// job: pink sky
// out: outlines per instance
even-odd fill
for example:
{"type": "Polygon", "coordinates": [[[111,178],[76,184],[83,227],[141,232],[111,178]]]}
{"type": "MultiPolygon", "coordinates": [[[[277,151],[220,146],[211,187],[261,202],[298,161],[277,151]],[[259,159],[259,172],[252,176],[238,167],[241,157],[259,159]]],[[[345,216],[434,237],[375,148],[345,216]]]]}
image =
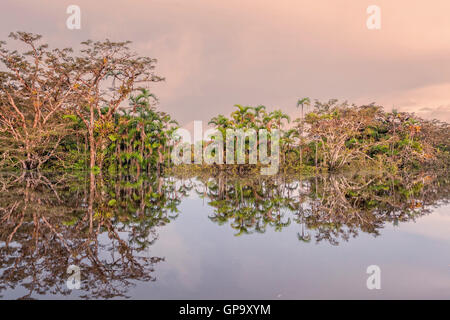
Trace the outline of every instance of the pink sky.
{"type": "Polygon", "coordinates": [[[402,111],[416,112],[420,116],[450,121],[450,0],[425,1],[421,0],[310,0],[280,1],[247,0],[209,1],[205,0],[95,1],[73,0],[1,0],[0,5],[0,39],[5,40],[10,31],[28,31],[43,34],[51,46],[76,46],[83,40],[90,39],[133,40],[133,47],[139,54],[157,58],[159,74],[166,77],[166,81],[151,88],[160,98],[160,108],[170,113],[184,125],[196,120],[208,120],[219,113],[228,114],[236,103],[254,105],[263,104],[272,109],[279,106],[294,116],[299,114],[295,107],[297,98],[308,96],[313,99],[337,98],[359,103],[377,102],[390,110],[393,106],[402,111]],[[67,18],[66,9],[71,3],[80,6],[82,15],[81,30],[67,30],[65,23],[67,18]],[[366,7],[374,4],[381,8],[381,30],[367,30],[366,25],[366,7]]]}

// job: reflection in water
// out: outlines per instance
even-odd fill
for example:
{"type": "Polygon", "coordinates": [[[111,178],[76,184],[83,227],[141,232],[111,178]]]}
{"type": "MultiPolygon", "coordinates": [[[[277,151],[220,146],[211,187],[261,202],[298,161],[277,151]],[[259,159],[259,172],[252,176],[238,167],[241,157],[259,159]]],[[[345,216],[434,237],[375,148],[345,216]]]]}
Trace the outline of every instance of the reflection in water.
{"type": "Polygon", "coordinates": [[[184,193],[182,188],[177,190],[174,181],[169,179],[146,177],[132,182],[125,177],[118,180],[110,179],[96,180],[91,175],[89,186],[84,186],[77,180],[60,177],[55,181],[38,174],[23,174],[22,176],[6,175],[1,178],[3,187],[0,205],[1,224],[0,233],[0,281],[0,290],[4,292],[19,285],[26,289],[28,293],[22,298],[27,298],[37,294],[49,294],[66,295],[70,293],[66,286],[67,267],[72,264],[79,266],[83,270],[82,283],[85,293],[84,298],[108,298],[125,295],[132,281],[152,281],[153,265],[163,258],[148,256],[146,250],[157,238],[156,227],[162,226],[176,218],[176,207],[184,193]]]}
{"type": "Polygon", "coordinates": [[[237,230],[236,235],[247,234],[255,232],[262,233],[270,226],[279,231],[290,225],[292,221],[300,225],[299,240],[309,242],[312,238],[311,232],[315,233],[316,242],[326,240],[333,244],[338,244],[339,239],[347,240],[358,235],[359,231],[377,235],[386,222],[397,224],[431,212],[430,206],[449,202],[449,185],[447,176],[434,173],[423,173],[412,175],[402,175],[389,176],[382,173],[347,176],[337,176],[333,175],[308,178],[299,181],[288,177],[268,178],[259,178],[247,180],[231,180],[225,177],[203,180],[204,191],[196,191],[202,196],[212,200],[208,203],[215,208],[211,220],[219,224],[230,222],[231,227],[237,230]]]}
{"type": "Polygon", "coordinates": [[[22,298],[33,298],[43,295],[63,296],[71,293],[66,284],[68,265],[78,265],[82,271],[81,298],[101,298],[126,297],[130,287],[139,282],[155,281],[153,274],[155,265],[165,258],[151,256],[151,245],[158,239],[158,230],[178,217],[179,206],[184,198],[196,194],[205,200],[212,209],[209,219],[214,223],[231,226],[236,236],[255,233],[263,233],[270,228],[280,232],[289,226],[298,228],[297,237],[302,242],[327,242],[334,245],[357,236],[359,232],[377,235],[387,222],[397,224],[430,213],[432,207],[449,201],[449,185],[447,175],[432,172],[388,176],[380,173],[320,176],[301,179],[285,176],[238,179],[224,175],[189,178],[150,176],[131,177],[127,176],[105,177],[91,175],[87,177],[62,176],[48,177],[37,173],[3,174],[0,179],[0,295],[21,288],[22,298]]]}

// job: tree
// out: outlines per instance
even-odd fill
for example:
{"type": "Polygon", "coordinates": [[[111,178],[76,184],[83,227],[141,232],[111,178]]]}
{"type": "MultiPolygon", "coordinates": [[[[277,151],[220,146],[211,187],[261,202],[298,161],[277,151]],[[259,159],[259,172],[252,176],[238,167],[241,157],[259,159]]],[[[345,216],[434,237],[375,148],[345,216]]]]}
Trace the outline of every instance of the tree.
{"type": "Polygon", "coordinates": [[[112,42],[108,40],[101,42],[94,42],[90,40],[82,43],[84,47],[81,51],[81,55],[75,58],[74,62],[81,72],[81,76],[73,86],[76,90],[76,95],[72,95],[71,108],[83,121],[87,128],[89,138],[90,160],[90,168],[92,169],[97,165],[102,169],[103,157],[96,161],[97,154],[103,152],[106,146],[106,137],[111,133],[113,116],[121,105],[129,96],[132,92],[152,82],[162,81],[164,79],[154,74],[156,60],[146,57],[139,57],[128,48],[129,41],[125,42],[112,42]]]}
{"type": "Polygon", "coordinates": [[[23,32],[11,33],[9,37],[23,43],[27,51],[21,52],[5,48],[5,42],[0,42],[0,59],[5,71],[0,72],[0,148],[4,161],[13,166],[20,164],[23,169],[34,169],[39,168],[52,157],[58,157],[58,146],[67,133],[65,126],[61,121],[61,115],[65,113],[67,104],[70,100],[74,90],[70,85],[74,80],[80,77],[80,72],[74,68],[70,49],[57,49],[50,51],[47,45],[39,43],[41,36],[23,32]]]}
{"type": "Polygon", "coordinates": [[[299,99],[297,102],[297,109],[300,105],[301,107],[301,120],[299,124],[299,150],[300,154],[299,157],[300,161],[300,165],[302,165],[302,157],[303,159],[302,150],[303,137],[304,121],[304,105],[310,106],[310,101],[309,97],[304,97],[306,98],[299,99]]]}
{"type": "Polygon", "coordinates": [[[368,127],[376,125],[376,116],[380,111],[379,107],[372,105],[358,107],[356,106],[349,106],[345,103],[340,105],[336,105],[326,113],[319,110],[319,114],[312,113],[308,114],[307,121],[311,126],[309,134],[314,137],[318,137],[322,151],[323,163],[331,170],[339,169],[349,162],[358,158],[370,158],[366,153],[371,147],[375,145],[375,141],[368,139],[364,139],[363,134],[368,127]]]}
{"type": "Polygon", "coordinates": [[[269,115],[275,122],[277,126],[278,129],[281,130],[282,122],[283,119],[287,121],[288,124],[290,121],[290,117],[286,114],[284,113],[280,110],[274,110],[276,111],[272,111],[269,115]]]}

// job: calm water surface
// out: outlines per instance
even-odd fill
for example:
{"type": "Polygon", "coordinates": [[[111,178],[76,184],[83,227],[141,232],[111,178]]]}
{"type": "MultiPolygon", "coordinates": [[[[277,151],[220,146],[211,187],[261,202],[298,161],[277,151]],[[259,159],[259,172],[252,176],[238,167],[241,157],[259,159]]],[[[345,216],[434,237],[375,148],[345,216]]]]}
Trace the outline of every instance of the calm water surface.
{"type": "Polygon", "coordinates": [[[217,299],[406,298],[450,299],[450,214],[448,177],[444,174],[418,173],[410,176],[391,176],[380,174],[303,178],[281,177],[242,179],[223,177],[139,177],[95,177],[92,185],[89,177],[82,177],[2,174],[3,191],[0,197],[0,294],[3,299],[32,298],[43,299],[58,298],[217,299]],[[368,290],[366,268],[377,264],[381,270],[381,290],[368,290]],[[68,265],[80,266],[81,286],[78,291],[67,288],[68,265]]]}

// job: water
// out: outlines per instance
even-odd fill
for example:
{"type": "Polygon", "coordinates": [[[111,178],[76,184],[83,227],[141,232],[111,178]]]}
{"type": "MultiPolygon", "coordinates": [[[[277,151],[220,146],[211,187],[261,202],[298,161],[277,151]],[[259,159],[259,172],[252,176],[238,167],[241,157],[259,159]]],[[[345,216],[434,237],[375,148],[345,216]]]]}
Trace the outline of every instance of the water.
{"type": "Polygon", "coordinates": [[[405,176],[394,176],[378,173],[306,178],[282,177],[235,179],[228,177],[96,177],[91,185],[89,177],[18,175],[4,174],[1,181],[4,189],[0,197],[0,293],[3,299],[32,298],[42,299],[81,298],[198,299],[306,299],[321,298],[416,299],[450,299],[450,214],[448,177],[441,173],[422,172],[405,176]],[[381,289],[368,290],[366,283],[369,276],[366,272],[369,265],[378,265],[381,271],[381,289]],[[79,290],[67,288],[68,265],[80,266],[81,286],[79,290]]]}

